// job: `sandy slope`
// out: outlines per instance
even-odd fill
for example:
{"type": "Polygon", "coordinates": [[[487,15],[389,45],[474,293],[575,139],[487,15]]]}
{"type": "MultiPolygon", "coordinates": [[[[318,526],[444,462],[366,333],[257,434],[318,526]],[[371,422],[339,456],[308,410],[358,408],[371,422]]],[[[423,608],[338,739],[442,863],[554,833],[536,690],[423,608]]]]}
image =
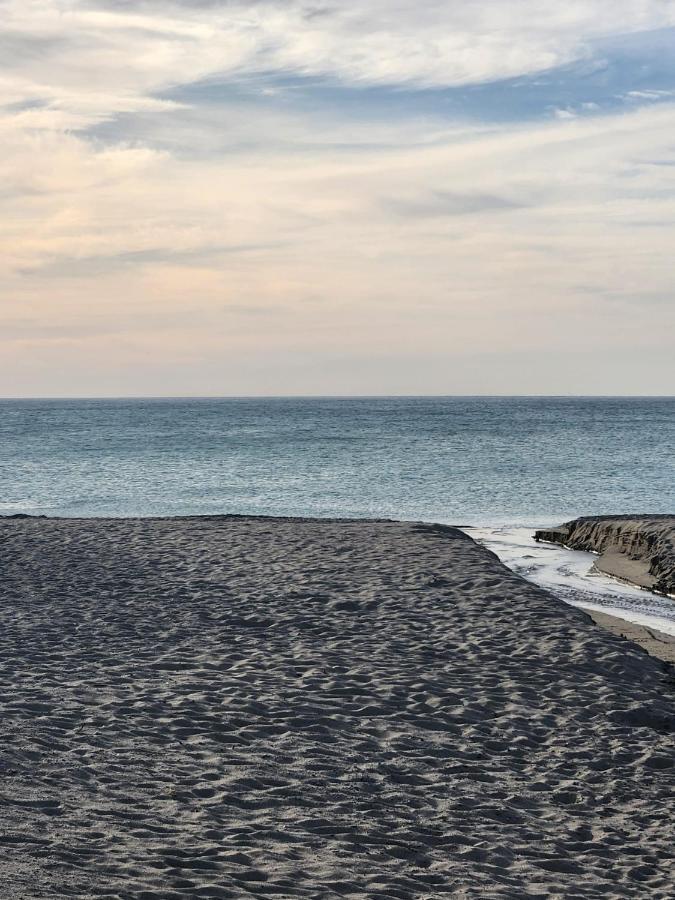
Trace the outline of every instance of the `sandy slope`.
{"type": "Polygon", "coordinates": [[[654,657],[675,665],[675,636],[660,631],[651,627],[634,623],[618,617],[594,609],[587,612],[595,622],[613,633],[625,638],[639,645],[654,657]]]}
{"type": "Polygon", "coordinates": [[[615,516],[589,516],[573,520],[553,529],[540,530],[535,533],[535,539],[559,544],[573,549],[600,553],[594,567],[607,574],[666,595],[675,595],[675,515],[620,515],[615,516]]]}
{"type": "Polygon", "coordinates": [[[2,692],[0,897],[157,898],[213,897],[306,898],[673,898],[673,811],[673,682],[663,665],[504,568],[491,554],[454,529],[404,524],[245,519],[124,520],[0,520],[0,658],[2,692]]]}

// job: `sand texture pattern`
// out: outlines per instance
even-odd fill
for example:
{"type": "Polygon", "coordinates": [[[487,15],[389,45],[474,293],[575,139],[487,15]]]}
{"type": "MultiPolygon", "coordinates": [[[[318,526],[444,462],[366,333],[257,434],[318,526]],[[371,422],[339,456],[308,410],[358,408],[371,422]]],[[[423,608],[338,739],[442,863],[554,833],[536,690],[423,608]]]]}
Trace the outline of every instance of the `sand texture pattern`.
{"type": "Polygon", "coordinates": [[[601,554],[594,567],[599,571],[666,595],[675,595],[675,516],[665,515],[627,516],[598,516],[584,517],[565,523],[558,528],[536,531],[535,539],[563,545],[572,549],[601,554]]]}
{"type": "Polygon", "coordinates": [[[596,623],[616,634],[639,645],[651,655],[669,663],[675,665],[675,635],[668,634],[651,627],[627,621],[605,613],[596,609],[588,609],[587,612],[596,623]]]}
{"type": "Polygon", "coordinates": [[[351,898],[382,900],[417,898],[670,898],[675,897],[673,800],[673,683],[668,667],[501,566],[496,557],[459,531],[439,526],[378,522],[188,518],[156,520],[0,520],[0,658],[2,693],[0,897],[20,898],[351,898]]]}

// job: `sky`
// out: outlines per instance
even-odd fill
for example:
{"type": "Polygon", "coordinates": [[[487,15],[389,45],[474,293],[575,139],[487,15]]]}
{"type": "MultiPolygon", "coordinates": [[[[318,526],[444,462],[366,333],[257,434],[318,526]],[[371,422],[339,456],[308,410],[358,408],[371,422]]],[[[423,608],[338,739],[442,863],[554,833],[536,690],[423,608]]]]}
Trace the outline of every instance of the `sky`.
{"type": "Polygon", "coordinates": [[[407,394],[675,394],[675,0],[572,0],[555,4],[522,0],[284,0],[0,0],[0,396],[149,396],[407,394]]]}

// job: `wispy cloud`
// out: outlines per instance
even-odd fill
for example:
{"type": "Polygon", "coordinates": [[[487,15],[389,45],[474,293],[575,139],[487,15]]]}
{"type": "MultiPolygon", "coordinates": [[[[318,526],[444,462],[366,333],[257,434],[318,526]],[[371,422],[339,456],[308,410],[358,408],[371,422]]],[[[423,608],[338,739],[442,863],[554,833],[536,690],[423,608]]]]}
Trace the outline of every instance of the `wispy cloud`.
{"type": "Polygon", "coordinates": [[[65,116],[96,117],[146,108],[155,92],[211,76],[237,76],[270,71],[334,77],[346,84],[440,87],[488,82],[543,71],[592,55],[592,43],[614,34],[675,26],[675,2],[656,0],[610,2],[606,0],[587,0],[544,7],[535,0],[483,0],[479,3],[433,2],[420,5],[404,0],[348,0],[338,5],[322,0],[286,0],[279,2],[150,3],[80,2],[76,0],[2,0],[4,93],[16,100],[44,97],[65,116]]]}
{"type": "Polygon", "coordinates": [[[402,216],[425,217],[469,215],[502,210],[506,211],[527,207],[526,203],[495,194],[443,191],[436,190],[407,198],[403,197],[386,198],[385,207],[402,216]]]}
{"type": "Polygon", "coordinates": [[[61,372],[64,391],[91,365],[107,385],[121,359],[138,374],[140,393],[161,373],[181,392],[170,358],[184,361],[196,392],[218,392],[220,374],[238,364],[253,380],[281,366],[274,388],[294,390],[292,373],[314,371],[316,385],[338,393],[356,371],[373,374],[366,358],[383,359],[395,391],[401,359],[429,360],[428,381],[420,374],[415,389],[470,389],[451,380],[437,385],[442,363],[472,351],[490,362],[493,380],[513,353],[576,353],[614,358],[617,374],[626,348],[644,344],[644,358],[661,359],[674,314],[666,299],[672,290],[670,255],[675,233],[675,64],[663,48],[675,48],[675,2],[586,0],[545,8],[531,0],[413,3],[409,0],[212,2],[0,0],[0,196],[4,205],[0,227],[0,375],[34,384],[22,355],[40,348],[41,359],[61,372]],[[336,361],[325,381],[319,371],[321,358],[336,361]]]}

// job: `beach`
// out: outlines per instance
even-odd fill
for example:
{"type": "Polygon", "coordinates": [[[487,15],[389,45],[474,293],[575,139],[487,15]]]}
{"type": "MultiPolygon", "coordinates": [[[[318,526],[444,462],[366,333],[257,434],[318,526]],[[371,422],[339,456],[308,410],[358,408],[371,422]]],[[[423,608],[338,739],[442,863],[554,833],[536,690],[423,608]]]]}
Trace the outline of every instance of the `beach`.
{"type": "Polygon", "coordinates": [[[608,614],[596,609],[589,609],[588,613],[597,624],[615,634],[640,646],[651,655],[668,663],[675,664],[675,637],[651,627],[628,621],[622,618],[608,614]]]}
{"type": "Polygon", "coordinates": [[[675,714],[673,669],[511,571],[461,531],[446,526],[385,521],[216,516],[144,519],[0,518],[0,664],[3,673],[0,897],[223,898],[521,898],[668,898],[674,896],[672,803],[675,714]]]}
{"type": "Polygon", "coordinates": [[[558,528],[538,530],[535,534],[535,540],[553,543],[573,549],[591,552],[598,554],[594,567],[599,571],[618,579],[667,596],[675,596],[675,515],[615,515],[611,516],[587,516],[565,523],[558,528]]]}
{"type": "Polygon", "coordinates": [[[634,515],[585,517],[560,526],[534,529],[521,526],[471,527],[462,529],[471,537],[498,555],[499,559],[513,571],[570,604],[585,611],[601,626],[640,645],[652,655],[666,662],[675,663],[675,586],[675,516],[634,515]]]}

